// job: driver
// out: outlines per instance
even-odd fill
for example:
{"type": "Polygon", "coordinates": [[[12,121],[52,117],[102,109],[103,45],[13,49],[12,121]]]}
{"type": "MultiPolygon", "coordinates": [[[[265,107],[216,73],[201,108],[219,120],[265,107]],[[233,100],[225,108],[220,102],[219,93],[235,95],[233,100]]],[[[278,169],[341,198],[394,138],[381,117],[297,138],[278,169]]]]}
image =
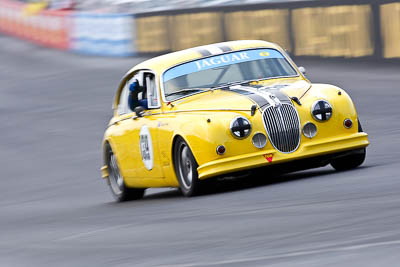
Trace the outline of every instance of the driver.
{"type": "Polygon", "coordinates": [[[129,97],[128,101],[130,109],[133,110],[137,107],[141,105],[144,109],[148,109],[148,103],[146,98],[146,94],[145,87],[140,85],[137,79],[134,79],[129,86],[129,97]]]}

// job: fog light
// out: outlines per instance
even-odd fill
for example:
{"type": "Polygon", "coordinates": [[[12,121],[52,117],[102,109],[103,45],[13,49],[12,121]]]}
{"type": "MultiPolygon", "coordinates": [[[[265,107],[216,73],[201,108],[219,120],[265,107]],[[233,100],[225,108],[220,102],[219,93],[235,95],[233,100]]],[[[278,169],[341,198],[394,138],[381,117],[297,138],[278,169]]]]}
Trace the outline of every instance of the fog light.
{"type": "Polygon", "coordinates": [[[224,146],[223,145],[219,145],[216,150],[217,154],[219,155],[223,155],[224,154],[226,150],[224,146]]]}
{"type": "Polygon", "coordinates": [[[258,148],[260,149],[264,147],[267,143],[267,137],[262,133],[257,133],[253,136],[252,141],[253,145],[258,148]]]}
{"type": "Polygon", "coordinates": [[[310,122],[306,123],[303,127],[303,132],[304,136],[308,138],[312,138],[315,137],[315,136],[317,132],[317,128],[315,124],[310,122]]]}
{"type": "Polygon", "coordinates": [[[346,119],[345,118],[344,123],[345,128],[350,129],[352,127],[353,123],[351,119],[346,119]]]}

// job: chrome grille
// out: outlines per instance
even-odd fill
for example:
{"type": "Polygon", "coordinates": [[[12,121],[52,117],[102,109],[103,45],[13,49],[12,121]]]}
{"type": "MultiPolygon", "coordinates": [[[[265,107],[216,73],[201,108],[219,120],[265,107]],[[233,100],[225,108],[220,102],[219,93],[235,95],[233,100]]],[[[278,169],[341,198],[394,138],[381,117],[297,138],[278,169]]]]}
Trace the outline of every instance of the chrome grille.
{"type": "Polygon", "coordinates": [[[290,104],[283,103],[279,108],[276,108],[271,106],[265,109],[263,113],[263,119],[265,128],[271,143],[278,150],[282,152],[289,153],[294,151],[298,148],[300,141],[301,130],[299,117],[295,107],[290,104]]]}

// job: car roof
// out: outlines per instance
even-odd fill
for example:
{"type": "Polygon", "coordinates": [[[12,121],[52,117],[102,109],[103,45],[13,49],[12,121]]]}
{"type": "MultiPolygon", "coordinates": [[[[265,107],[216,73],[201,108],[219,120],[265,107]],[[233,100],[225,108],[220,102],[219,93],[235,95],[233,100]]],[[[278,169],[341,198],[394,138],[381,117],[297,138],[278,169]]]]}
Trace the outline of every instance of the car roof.
{"type": "Polygon", "coordinates": [[[272,43],[260,40],[241,40],[237,41],[232,41],[213,44],[195,47],[179,51],[166,54],[152,58],[141,63],[132,68],[127,74],[128,75],[136,70],[141,69],[150,69],[160,74],[167,69],[171,67],[185,62],[210,56],[225,53],[223,52],[237,51],[255,48],[271,48],[280,49],[280,47],[272,43]]]}

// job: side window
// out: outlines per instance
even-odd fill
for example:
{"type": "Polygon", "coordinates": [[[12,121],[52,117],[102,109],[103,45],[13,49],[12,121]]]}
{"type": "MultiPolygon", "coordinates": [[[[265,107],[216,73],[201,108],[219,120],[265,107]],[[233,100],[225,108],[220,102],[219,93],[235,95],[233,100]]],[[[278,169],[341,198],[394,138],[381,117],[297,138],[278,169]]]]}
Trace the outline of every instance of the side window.
{"type": "Polygon", "coordinates": [[[151,108],[159,108],[160,106],[160,101],[158,92],[157,87],[155,76],[153,73],[145,73],[145,80],[147,92],[148,103],[148,107],[151,108]]]}
{"type": "Polygon", "coordinates": [[[137,73],[127,81],[124,87],[121,92],[118,104],[118,108],[117,111],[119,115],[121,115],[133,112],[132,108],[136,106],[142,106],[146,109],[151,108],[160,108],[160,103],[159,94],[157,88],[155,76],[152,72],[140,71],[137,73]],[[138,84],[133,94],[131,92],[129,88],[135,80],[138,84]]]}
{"type": "MultiPolygon", "coordinates": [[[[128,80],[126,82],[124,88],[123,88],[119,98],[118,107],[117,111],[119,115],[127,114],[133,112],[133,110],[131,110],[129,103],[129,96],[130,92],[129,88],[131,84],[134,80],[138,80],[140,77],[140,73],[138,73],[136,74],[128,80]]],[[[142,94],[143,93],[139,93],[141,97],[142,94]]]]}
{"type": "Polygon", "coordinates": [[[127,81],[120,95],[118,107],[117,111],[119,115],[126,114],[132,112],[129,107],[128,101],[129,95],[129,81],[127,81]]]}

